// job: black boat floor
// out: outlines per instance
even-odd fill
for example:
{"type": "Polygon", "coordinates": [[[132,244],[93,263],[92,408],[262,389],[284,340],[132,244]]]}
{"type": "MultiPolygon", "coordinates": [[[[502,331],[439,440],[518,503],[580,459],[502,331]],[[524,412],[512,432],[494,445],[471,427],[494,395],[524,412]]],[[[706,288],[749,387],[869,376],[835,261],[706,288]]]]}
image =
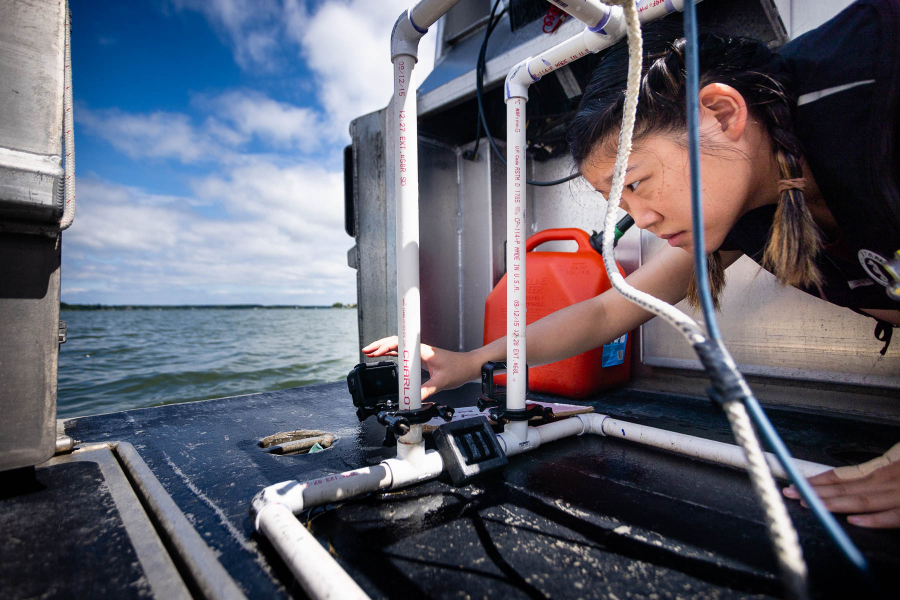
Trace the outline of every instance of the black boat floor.
{"type": "MultiPolygon", "coordinates": [[[[510,460],[509,466],[461,489],[442,479],[392,493],[379,494],[301,515],[315,535],[371,597],[633,598],[748,597],[781,595],[776,565],[757,502],[745,473],[669,454],[618,439],[584,436],[557,441],[510,460]]],[[[358,423],[344,382],[67,420],[66,433],[81,442],[130,442],[248,597],[304,596],[269,543],[253,532],[248,505],[255,493],[270,484],[372,465],[395,455],[395,449],[382,447],[384,429],[373,420],[358,423]],[[265,436],[293,429],[321,429],[338,436],[333,448],[310,455],[277,456],[263,451],[256,443],[265,436]]],[[[773,408],[768,413],[796,457],[834,465],[858,462],[880,453],[900,439],[900,426],[773,408]]],[[[702,399],[621,389],[590,400],[596,411],[628,420],[727,442],[733,441],[725,418],[702,399]]],[[[810,514],[795,502],[789,502],[789,511],[800,534],[815,597],[861,596],[859,583],[810,514]]],[[[900,588],[900,532],[859,529],[843,524],[872,563],[884,588],[892,595],[900,588]]],[[[121,590],[139,589],[140,574],[125,570],[91,597],[128,596],[121,590]]],[[[52,556],[59,526],[45,519],[43,532],[31,528],[32,541],[52,556]]],[[[455,406],[473,405],[477,392],[473,385],[437,396],[437,400],[455,406]]],[[[65,509],[106,528],[94,502],[72,502],[65,509]]],[[[0,512],[11,515],[27,503],[18,498],[0,500],[0,512]]],[[[19,577],[42,576],[42,567],[30,563],[17,566],[19,577]]],[[[3,529],[16,524],[13,515],[2,522],[3,529]]],[[[105,549],[95,544],[98,561],[105,549]]],[[[16,596],[32,596],[24,587],[16,596]]]]}

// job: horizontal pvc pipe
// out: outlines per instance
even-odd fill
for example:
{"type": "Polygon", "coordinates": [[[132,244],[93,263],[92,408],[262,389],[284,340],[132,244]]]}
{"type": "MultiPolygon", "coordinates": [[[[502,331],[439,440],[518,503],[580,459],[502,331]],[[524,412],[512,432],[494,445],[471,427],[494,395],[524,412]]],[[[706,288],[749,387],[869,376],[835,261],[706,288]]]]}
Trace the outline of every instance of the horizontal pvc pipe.
{"type": "MultiPolygon", "coordinates": [[[[639,0],[637,4],[638,14],[641,24],[645,24],[677,11],[683,11],[685,2],[682,0],[639,0]]],[[[699,3],[700,0],[696,0],[695,4],[699,3]]]]}
{"type": "Polygon", "coordinates": [[[257,518],[257,529],[270,541],[310,598],[316,599],[341,600],[369,599],[369,597],[343,569],[336,562],[309,531],[298,521],[289,508],[282,504],[272,503],[263,508],[257,518]]]}
{"type": "MultiPolygon", "coordinates": [[[[743,451],[739,446],[618,420],[606,415],[593,413],[575,416],[585,422],[586,432],[623,439],[651,446],[691,457],[746,470],[748,465],[743,451]]],[[[808,478],[832,469],[830,466],[803,460],[794,460],[804,477],[808,478]]],[[[787,480],[787,475],[776,457],[770,453],[764,453],[774,477],[787,480]]]]}
{"type": "Polygon", "coordinates": [[[419,31],[423,33],[441,17],[460,1],[458,0],[421,0],[409,9],[410,20],[419,31]]]}
{"type": "Polygon", "coordinates": [[[252,505],[257,518],[258,530],[258,516],[266,505],[276,503],[284,505],[295,514],[316,506],[344,500],[380,490],[395,489],[437,477],[443,470],[443,462],[439,453],[432,451],[425,452],[423,443],[406,447],[400,446],[408,455],[398,458],[385,460],[379,465],[327,476],[303,482],[292,480],[279,483],[268,487],[259,492],[253,500],[252,505]]]}
{"type": "Polygon", "coordinates": [[[579,419],[571,417],[562,420],[538,426],[534,428],[540,437],[541,444],[543,444],[567,437],[581,435],[584,431],[584,423],[579,419]]]}
{"type": "MultiPolygon", "coordinates": [[[[525,59],[511,69],[506,81],[506,98],[519,97],[527,99],[529,86],[546,75],[590,54],[593,54],[613,45],[625,36],[625,28],[623,12],[620,7],[607,7],[598,11],[605,11],[602,18],[595,25],[591,24],[601,13],[591,8],[587,19],[583,18],[585,8],[594,3],[589,0],[563,2],[551,1],[569,14],[587,23],[587,27],[581,32],[536,56],[525,59]]],[[[638,5],[639,18],[642,24],[651,22],[674,12],[683,10],[685,0],[639,0],[638,5]]]]}
{"type": "Polygon", "coordinates": [[[281,482],[268,487],[259,492],[252,501],[253,510],[257,517],[257,529],[259,529],[258,515],[266,505],[276,503],[283,504],[294,514],[314,506],[347,499],[356,496],[387,488],[392,484],[392,471],[383,463],[376,466],[364,468],[302,482],[294,480],[281,482]]]}
{"type": "Polygon", "coordinates": [[[613,45],[620,37],[597,33],[586,28],[581,32],[529,60],[527,64],[528,72],[535,81],[552,72],[563,67],[572,62],[590,54],[596,53],[603,49],[613,45]]]}
{"type": "Polygon", "coordinates": [[[580,435],[585,432],[585,423],[575,417],[566,419],[534,427],[527,427],[527,422],[510,423],[498,437],[505,454],[511,456],[533,450],[544,444],[566,437],[580,435]],[[518,425],[525,426],[525,430],[512,428],[511,425],[518,425]]]}

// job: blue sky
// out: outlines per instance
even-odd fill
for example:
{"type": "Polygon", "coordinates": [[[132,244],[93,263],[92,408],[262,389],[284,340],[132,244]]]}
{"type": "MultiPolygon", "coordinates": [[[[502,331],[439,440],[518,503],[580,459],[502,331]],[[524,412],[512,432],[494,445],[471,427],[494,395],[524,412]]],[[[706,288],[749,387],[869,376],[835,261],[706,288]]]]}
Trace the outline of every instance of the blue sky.
{"type": "MultiPolygon", "coordinates": [[[[348,127],[353,118],[384,107],[391,96],[389,34],[396,17],[409,5],[406,0],[70,0],[73,22],[72,45],[76,129],[77,207],[74,225],[63,236],[63,301],[71,303],[142,304],[222,303],[315,304],[356,301],[355,272],[347,266],[346,255],[354,241],[343,232],[342,148],[349,142],[348,127]]],[[[422,43],[416,78],[420,81],[431,69],[434,50],[433,31],[422,43]]]]}

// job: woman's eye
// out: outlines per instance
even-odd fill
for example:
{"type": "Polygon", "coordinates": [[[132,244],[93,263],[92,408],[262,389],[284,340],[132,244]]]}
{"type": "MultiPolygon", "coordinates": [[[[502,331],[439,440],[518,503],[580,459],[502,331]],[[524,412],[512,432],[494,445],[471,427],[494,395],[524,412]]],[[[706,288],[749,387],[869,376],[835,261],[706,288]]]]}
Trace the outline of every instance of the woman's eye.
{"type": "Polygon", "coordinates": [[[636,192],[636,191],[638,187],[642,180],[638,180],[626,186],[628,187],[633,191],[631,192],[636,192]]]}

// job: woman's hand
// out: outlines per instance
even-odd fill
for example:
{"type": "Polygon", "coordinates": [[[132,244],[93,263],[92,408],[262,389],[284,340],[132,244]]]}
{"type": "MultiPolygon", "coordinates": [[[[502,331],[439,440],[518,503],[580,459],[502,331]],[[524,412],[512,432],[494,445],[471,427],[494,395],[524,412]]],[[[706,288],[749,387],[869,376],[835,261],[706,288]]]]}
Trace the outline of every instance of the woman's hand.
{"type": "MultiPolygon", "coordinates": [[[[840,467],[810,478],[809,482],[829,510],[836,513],[852,513],[847,520],[857,526],[873,528],[900,528],[900,444],[897,444],[881,457],[860,465],[848,467],[840,467]]],[[[800,493],[793,485],[782,490],[786,497],[800,499],[800,493]]]]}
{"type": "MultiPolygon", "coordinates": [[[[430,374],[430,379],[422,385],[422,400],[444,389],[452,389],[477,378],[479,365],[475,365],[476,371],[472,373],[473,361],[469,353],[459,353],[440,349],[421,343],[421,355],[422,363],[430,374]]],[[[384,356],[397,356],[398,341],[397,336],[391,336],[374,342],[361,349],[367,357],[373,358],[384,356]]]]}

